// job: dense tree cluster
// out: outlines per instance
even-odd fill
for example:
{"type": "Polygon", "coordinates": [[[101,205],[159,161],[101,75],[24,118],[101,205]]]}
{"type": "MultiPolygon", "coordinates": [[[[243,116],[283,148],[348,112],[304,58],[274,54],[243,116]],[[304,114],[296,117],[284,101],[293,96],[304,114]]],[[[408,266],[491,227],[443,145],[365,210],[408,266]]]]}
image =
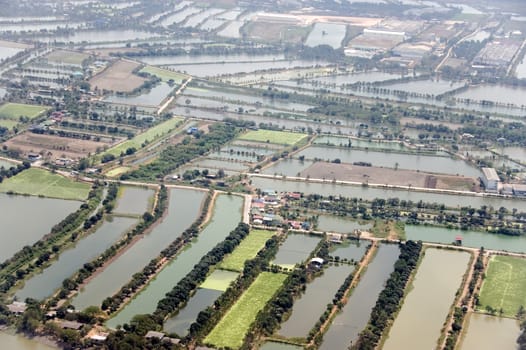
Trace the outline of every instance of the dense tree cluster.
{"type": "Polygon", "coordinates": [[[2,183],[4,179],[6,179],[16,175],[21,172],[31,167],[30,163],[26,161],[22,162],[24,163],[8,168],[0,167],[0,183],[2,183]]]}
{"type": "Polygon", "coordinates": [[[395,263],[394,270],[387,281],[384,289],[380,294],[376,303],[371,313],[370,319],[366,329],[361,332],[356,343],[352,345],[352,349],[359,350],[374,350],[382,336],[383,332],[395,316],[402,300],[407,282],[418,261],[422,247],[421,242],[408,241],[404,244],[400,244],[400,253],[398,261],[395,263]]]}

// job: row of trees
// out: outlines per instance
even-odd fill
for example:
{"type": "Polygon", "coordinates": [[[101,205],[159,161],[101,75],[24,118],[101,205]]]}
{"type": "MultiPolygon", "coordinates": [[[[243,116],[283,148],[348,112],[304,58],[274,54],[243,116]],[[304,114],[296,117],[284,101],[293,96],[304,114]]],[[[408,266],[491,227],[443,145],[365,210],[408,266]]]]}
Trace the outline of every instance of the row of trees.
{"type": "Polygon", "coordinates": [[[395,263],[394,270],[387,281],[384,289],[380,294],[376,303],[372,311],[368,325],[360,334],[356,343],[352,345],[352,349],[357,350],[375,350],[384,331],[389,324],[393,320],[403,298],[406,285],[412,272],[417,265],[422,247],[421,242],[408,241],[404,244],[400,244],[400,253],[398,261],[395,263]]]}

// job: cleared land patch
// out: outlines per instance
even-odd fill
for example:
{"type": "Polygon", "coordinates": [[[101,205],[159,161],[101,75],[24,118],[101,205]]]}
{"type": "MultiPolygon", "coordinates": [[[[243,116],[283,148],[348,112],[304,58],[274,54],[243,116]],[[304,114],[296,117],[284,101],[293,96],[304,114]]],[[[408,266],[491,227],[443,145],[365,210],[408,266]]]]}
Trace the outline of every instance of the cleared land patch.
{"type": "Polygon", "coordinates": [[[262,272],[247,290],[242,295],[238,300],[204,340],[207,343],[219,348],[224,347],[229,347],[233,349],[237,349],[241,346],[248,331],[257,314],[273,296],[288,276],[284,274],[276,274],[268,272],[262,272]]]}
{"type": "Polygon", "coordinates": [[[170,80],[174,80],[174,83],[181,84],[183,79],[187,79],[189,77],[185,75],[177,72],[175,72],[165,69],[152,66],[147,66],[140,70],[140,72],[146,73],[157,76],[160,79],[166,82],[170,80]]]}
{"type": "Polygon", "coordinates": [[[36,134],[27,131],[10,139],[3,144],[12,149],[16,149],[24,153],[34,152],[39,153],[43,152],[45,158],[54,159],[64,157],[75,159],[79,159],[111,146],[109,142],[86,140],[76,138],[64,137],[54,135],[40,134],[36,134]]]}
{"type": "Polygon", "coordinates": [[[130,92],[139,87],[147,80],[133,73],[134,70],[141,66],[140,64],[132,61],[118,60],[109,67],[100,73],[93,77],[90,81],[91,86],[102,90],[106,90],[124,92],[130,92]]]}
{"type": "Polygon", "coordinates": [[[250,233],[229,256],[225,257],[221,265],[221,268],[234,271],[242,271],[246,260],[254,258],[259,251],[263,248],[267,240],[273,236],[274,232],[265,230],[252,230],[250,233]]]}
{"type": "Polygon", "coordinates": [[[417,171],[376,167],[358,166],[346,163],[338,163],[316,162],[300,173],[301,177],[307,177],[319,179],[324,179],[356,182],[360,183],[377,184],[387,184],[392,185],[451,190],[479,191],[478,181],[473,178],[460,176],[448,175],[429,174],[417,171]]]}
{"type": "Polygon", "coordinates": [[[252,130],[242,135],[237,139],[249,141],[264,142],[276,144],[289,145],[294,145],[308,136],[306,134],[296,133],[283,131],[265,130],[259,129],[261,130],[252,130]]]}
{"type": "Polygon", "coordinates": [[[486,273],[486,277],[480,293],[480,304],[479,309],[485,310],[488,306],[499,313],[502,308],[503,316],[515,317],[521,305],[526,307],[526,260],[519,258],[507,256],[492,256],[486,273]]]}
{"type": "Polygon", "coordinates": [[[29,119],[33,119],[37,117],[46,111],[49,107],[41,106],[31,105],[15,103],[6,103],[0,107],[0,119],[17,120],[21,117],[28,117],[29,119]]]}
{"type": "Polygon", "coordinates": [[[11,191],[16,193],[55,198],[75,200],[82,200],[86,199],[90,190],[90,185],[83,182],[78,182],[66,177],[52,173],[46,170],[36,168],[32,168],[22,172],[15,176],[3,181],[0,185],[0,192],[7,192],[11,191]]]}

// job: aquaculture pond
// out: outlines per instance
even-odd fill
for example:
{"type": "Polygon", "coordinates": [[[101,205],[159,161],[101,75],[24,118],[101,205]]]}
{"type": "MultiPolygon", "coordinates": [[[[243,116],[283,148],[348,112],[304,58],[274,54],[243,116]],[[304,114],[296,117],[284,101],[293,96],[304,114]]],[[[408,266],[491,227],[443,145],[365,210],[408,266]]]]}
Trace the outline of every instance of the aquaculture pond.
{"type": "Polygon", "coordinates": [[[52,295],[54,291],[60,287],[63,280],[71,276],[86,263],[90,262],[112,245],[126,232],[139,221],[137,219],[120,217],[110,217],[104,221],[102,225],[93,233],[79,240],[74,246],[60,254],[57,261],[37,275],[28,280],[22,289],[15,294],[19,300],[24,300],[29,297],[37,300],[44,299],[52,295]]]}
{"type": "Polygon", "coordinates": [[[343,163],[368,162],[375,166],[413,170],[417,170],[425,172],[442,173],[474,177],[478,177],[482,174],[478,169],[461,160],[456,160],[449,157],[394,153],[377,152],[370,150],[362,150],[343,148],[332,148],[317,146],[312,146],[302,151],[296,155],[298,157],[303,156],[307,159],[314,159],[314,158],[331,161],[335,159],[340,159],[343,163]]]}
{"type": "Polygon", "coordinates": [[[329,251],[330,256],[334,257],[338,257],[341,259],[346,259],[349,261],[357,262],[361,260],[367,248],[370,244],[369,241],[360,241],[353,239],[346,239],[339,243],[335,243],[330,246],[329,251]]]}
{"type": "Polygon", "coordinates": [[[436,347],[441,334],[441,329],[446,320],[450,308],[454,301],[456,293],[460,286],[470,258],[470,253],[429,248],[424,251],[425,255],[418,269],[402,307],[390,330],[388,337],[383,348],[385,350],[395,350],[407,348],[407,339],[411,339],[411,349],[432,349],[436,347]],[[418,332],[415,332],[415,325],[418,325],[418,332]]]}
{"type": "Polygon", "coordinates": [[[526,211],[526,201],[518,198],[503,198],[463,195],[455,195],[427,192],[419,192],[388,188],[353,186],[338,184],[334,184],[329,181],[324,183],[300,181],[290,181],[274,178],[265,178],[252,175],[251,179],[254,186],[261,189],[272,189],[282,192],[300,192],[306,194],[323,194],[327,196],[331,195],[335,196],[354,197],[369,200],[377,198],[398,198],[401,200],[410,200],[416,203],[420,201],[432,203],[441,203],[449,207],[457,208],[463,206],[470,206],[475,208],[479,208],[484,205],[496,208],[504,207],[510,210],[515,208],[521,211],[526,211]]]}
{"type": "Polygon", "coordinates": [[[152,88],[148,92],[141,94],[137,96],[118,96],[116,95],[108,97],[104,100],[107,102],[117,104],[131,105],[150,106],[156,106],[160,105],[163,100],[168,97],[168,96],[174,88],[174,86],[171,86],[166,83],[160,83],[152,88]]]}
{"type": "Polygon", "coordinates": [[[270,165],[262,171],[263,174],[272,175],[279,175],[290,176],[295,177],[300,175],[299,173],[303,171],[315,163],[311,160],[302,160],[291,158],[284,158],[270,165]]]}
{"type": "Polygon", "coordinates": [[[132,30],[88,30],[86,31],[77,31],[67,36],[57,36],[49,37],[49,36],[40,38],[41,41],[71,42],[77,43],[86,42],[90,43],[101,42],[116,42],[151,38],[158,35],[154,33],[142,31],[132,30]]]}
{"type": "Polygon", "coordinates": [[[294,303],[290,317],[282,324],[278,333],[282,336],[289,338],[302,337],[306,337],[312,328],[326,309],[327,305],[331,303],[334,296],[348,275],[355,270],[355,265],[341,264],[325,268],[322,275],[315,278],[312,282],[308,283],[304,294],[299,297],[294,303]]]}
{"type": "Polygon", "coordinates": [[[96,276],[86,285],[82,288],[78,295],[73,298],[71,302],[76,308],[81,310],[92,305],[99,306],[105,298],[114,294],[123,285],[128,282],[134,273],[138,272],[174,240],[197,219],[206,192],[189,189],[176,188],[170,190],[168,212],[160,224],[154,227],[152,231],[147,233],[96,276]]]}
{"type": "Polygon", "coordinates": [[[318,221],[317,230],[321,231],[343,233],[352,233],[356,230],[366,230],[371,228],[371,224],[362,224],[349,218],[339,216],[329,215],[321,214],[323,215],[318,215],[318,221]]]}
{"type": "Polygon", "coordinates": [[[228,287],[233,280],[239,275],[233,272],[221,270],[215,270],[205,281],[179,313],[175,316],[167,320],[164,324],[164,331],[171,333],[175,333],[179,336],[184,336],[188,333],[190,325],[195,322],[199,313],[207,307],[212,305],[215,301],[228,287]]]}
{"type": "Polygon", "coordinates": [[[514,319],[498,317],[484,314],[472,313],[469,317],[467,328],[465,328],[460,344],[459,349],[464,350],[497,349],[520,349],[517,345],[516,341],[520,334],[520,329],[519,322],[514,319]]]}
{"type": "Polygon", "coordinates": [[[271,61],[278,60],[284,60],[285,56],[281,54],[249,55],[250,54],[233,54],[231,55],[189,55],[167,56],[151,56],[137,57],[137,59],[150,65],[172,65],[216,63],[219,62],[225,63],[252,62],[271,61]]]}
{"type": "Polygon", "coordinates": [[[313,142],[314,144],[334,146],[347,147],[350,143],[351,148],[355,147],[373,149],[387,150],[400,151],[412,151],[403,145],[405,144],[398,142],[372,141],[340,136],[327,135],[323,135],[315,138],[313,142]]]}
{"type": "Polygon", "coordinates": [[[511,236],[478,231],[454,229],[450,229],[443,227],[437,227],[422,225],[405,225],[406,238],[410,240],[420,240],[428,242],[450,244],[455,241],[459,235],[462,239],[462,245],[467,247],[478,248],[483,247],[487,249],[509,251],[511,252],[526,253],[526,237],[522,236],[511,236]]]}
{"type": "Polygon", "coordinates": [[[116,207],[113,212],[117,213],[141,215],[148,210],[151,205],[151,201],[155,192],[151,189],[145,187],[129,186],[124,186],[120,188],[119,196],[116,207]]]}
{"type": "Polygon", "coordinates": [[[281,245],[272,264],[279,265],[286,268],[291,268],[295,265],[304,261],[310,254],[321,240],[320,236],[309,235],[305,234],[288,234],[286,240],[281,245]]]}
{"type": "Polygon", "coordinates": [[[164,323],[164,331],[168,333],[174,333],[182,337],[187,335],[191,324],[196,320],[199,313],[207,307],[212,305],[223,292],[218,290],[211,289],[199,288],[196,292],[190,299],[184,308],[176,316],[169,319],[164,323]]]}
{"type": "Polygon", "coordinates": [[[11,195],[0,193],[0,216],[2,244],[0,246],[0,261],[4,261],[27,245],[31,245],[39,240],[50,232],[51,228],[80,207],[81,202],[64,200],[25,196],[11,195]]]}
{"type": "Polygon", "coordinates": [[[213,216],[199,235],[188,248],[184,250],[179,254],[129,303],[114,317],[107,322],[108,327],[115,328],[118,324],[122,325],[129,322],[134,315],[150,313],[154,311],[159,300],[176,285],[180,280],[186,276],[205,254],[226,238],[242,219],[242,210],[244,201],[244,197],[229,195],[219,195],[214,203],[213,216]]]}
{"type": "Polygon", "coordinates": [[[359,334],[365,327],[369,320],[371,311],[384,287],[385,283],[394,269],[394,264],[397,260],[400,252],[397,245],[386,244],[379,247],[374,258],[368,265],[364,275],[363,274],[358,284],[352,291],[347,303],[340,312],[333,320],[327,332],[324,336],[320,349],[325,350],[342,349],[346,349],[352,341],[356,340],[359,334]]]}
{"type": "Polygon", "coordinates": [[[513,104],[520,107],[520,106],[525,105],[523,97],[526,91],[526,88],[522,87],[516,87],[504,85],[480,85],[471,87],[467,90],[454,96],[457,98],[468,99],[479,102],[484,101],[490,101],[495,103],[499,103],[504,105],[509,104],[513,104]]]}
{"type": "Polygon", "coordinates": [[[258,349],[263,350],[301,350],[304,348],[303,347],[290,344],[283,343],[277,342],[267,341],[258,349]]]}

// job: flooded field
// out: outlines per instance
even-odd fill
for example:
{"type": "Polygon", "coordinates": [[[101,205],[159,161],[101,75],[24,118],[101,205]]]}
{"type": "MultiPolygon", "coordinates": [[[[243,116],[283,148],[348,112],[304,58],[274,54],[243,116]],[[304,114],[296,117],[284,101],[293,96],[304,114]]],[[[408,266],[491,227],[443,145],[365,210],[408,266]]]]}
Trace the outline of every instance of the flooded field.
{"type": "Polygon", "coordinates": [[[238,224],[242,220],[241,211],[243,204],[243,198],[238,196],[219,195],[214,204],[214,213],[210,221],[192,244],[175,257],[139,294],[116,315],[106,323],[109,327],[114,328],[120,324],[128,323],[134,315],[141,314],[150,313],[154,311],[158,301],[168,292],[200,261],[201,257],[218,244],[225,239],[228,235],[238,224]]]}
{"type": "Polygon", "coordinates": [[[0,343],[4,349],[15,350],[54,350],[58,349],[58,348],[43,344],[35,340],[27,338],[19,334],[13,334],[4,332],[0,332],[0,343]]]}
{"type": "Polygon", "coordinates": [[[337,49],[341,47],[343,39],[345,38],[346,32],[346,25],[342,24],[326,23],[315,23],[314,27],[307,38],[305,44],[307,46],[314,47],[320,45],[330,45],[333,49],[337,49]]]}
{"type": "Polygon", "coordinates": [[[383,349],[387,350],[410,349],[432,349],[436,347],[441,331],[442,325],[446,322],[446,317],[454,300],[455,294],[459,288],[470,258],[469,253],[435,249],[425,249],[425,255],[420,265],[401,309],[391,328],[383,349]],[[418,325],[418,332],[415,333],[415,325],[418,325]],[[411,339],[410,345],[406,340],[411,339]]]}
{"type": "Polygon", "coordinates": [[[513,252],[526,253],[526,237],[520,236],[510,236],[477,231],[454,229],[450,229],[439,227],[435,227],[420,225],[406,225],[405,230],[407,240],[421,240],[427,242],[450,244],[455,241],[457,236],[462,236],[462,245],[467,247],[478,248],[483,247],[487,249],[508,251],[513,252]]]}
{"type": "Polygon", "coordinates": [[[278,333],[282,336],[289,338],[299,338],[306,337],[311,329],[319,319],[319,318],[327,308],[327,304],[331,303],[332,299],[339,288],[349,274],[353,271],[355,267],[347,264],[331,266],[324,269],[323,275],[316,278],[312,282],[308,283],[304,294],[299,297],[294,303],[290,317],[282,324],[278,333]]]}
{"type": "Polygon", "coordinates": [[[71,276],[86,263],[90,262],[103,252],[113,244],[139,221],[132,218],[114,217],[106,220],[95,232],[80,240],[72,247],[64,251],[55,262],[41,273],[28,280],[22,289],[16,293],[17,299],[24,300],[28,297],[39,300],[44,299],[52,295],[61,285],[63,280],[71,276]]]}
{"type": "Polygon", "coordinates": [[[299,350],[303,349],[303,347],[289,344],[276,342],[268,341],[263,344],[259,349],[262,350],[299,350]]]}
{"type": "Polygon", "coordinates": [[[104,299],[114,293],[131,278],[134,273],[139,271],[145,266],[187,228],[193,223],[199,214],[200,207],[205,195],[204,192],[187,189],[170,189],[168,213],[164,220],[149,233],[144,236],[88,283],[71,302],[77,309],[82,310],[91,305],[100,305],[104,299]]]}
{"type": "Polygon", "coordinates": [[[81,203],[76,201],[61,200],[35,197],[7,195],[0,193],[0,219],[2,243],[0,246],[0,261],[4,261],[27,245],[31,245],[49,233],[52,227],[63,219],[69,214],[75,211],[79,208],[81,203]]]}
{"type": "Polygon", "coordinates": [[[139,39],[147,39],[158,35],[157,34],[149,32],[134,30],[107,30],[103,31],[93,30],[88,30],[86,31],[81,31],[75,32],[71,35],[67,36],[41,37],[41,41],[71,42],[77,43],[86,42],[92,43],[99,42],[112,42],[127,41],[139,39]]]}
{"type": "Polygon", "coordinates": [[[370,244],[368,241],[360,241],[352,239],[345,239],[342,243],[336,244],[332,244],[329,250],[329,255],[333,257],[338,257],[341,259],[347,259],[348,261],[357,262],[361,260],[370,244]]]}
{"type": "Polygon", "coordinates": [[[341,311],[334,319],[323,339],[320,350],[346,349],[351,342],[356,340],[359,334],[365,327],[369,319],[371,311],[374,306],[379,295],[383,289],[386,281],[394,268],[394,264],[397,260],[399,255],[399,249],[397,245],[381,245],[374,258],[367,268],[366,272],[361,278],[359,283],[352,291],[348,301],[341,311]]]}
{"type": "Polygon", "coordinates": [[[113,212],[117,213],[121,213],[141,215],[151,206],[151,202],[154,194],[154,190],[142,187],[130,186],[126,186],[121,188],[120,195],[118,199],[117,204],[113,212]]]}
{"type": "Polygon", "coordinates": [[[275,258],[272,263],[287,268],[292,268],[296,264],[303,262],[309,255],[320,241],[321,237],[314,236],[303,234],[289,234],[284,242],[280,246],[275,258]]]}
{"type": "Polygon", "coordinates": [[[523,97],[526,91],[526,88],[500,85],[480,85],[478,86],[471,87],[467,90],[454,96],[457,98],[468,99],[475,101],[490,101],[495,103],[499,103],[504,105],[511,104],[518,106],[524,105],[524,101],[523,97]]]}
{"type": "Polygon", "coordinates": [[[508,318],[501,318],[484,314],[472,313],[469,317],[468,326],[464,329],[464,333],[461,340],[459,350],[500,349],[507,349],[511,350],[520,349],[517,345],[516,341],[520,334],[519,324],[517,320],[508,318]]]}
{"type": "Polygon", "coordinates": [[[463,206],[470,206],[474,208],[479,208],[484,205],[491,206],[495,208],[505,207],[511,210],[515,208],[519,210],[526,211],[526,201],[519,199],[509,199],[489,197],[453,195],[427,192],[415,192],[404,190],[355,186],[348,186],[337,184],[333,184],[328,181],[325,183],[319,183],[300,181],[289,181],[278,179],[265,178],[253,176],[251,177],[253,185],[261,189],[273,189],[277,191],[288,192],[300,192],[306,194],[317,194],[322,193],[326,196],[330,195],[360,198],[370,200],[377,198],[393,198],[397,197],[401,200],[410,200],[416,203],[420,201],[432,203],[441,203],[449,207],[457,208],[463,206]]]}
{"type": "Polygon", "coordinates": [[[244,54],[235,54],[231,55],[197,55],[175,56],[153,56],[137,57],[138,60],[150,65],[174,65],[196,64],[225,63],[252,62],[259,62],[279,60],[284,60],[285,56],[281,54],[254,55],[244,54]]]}

